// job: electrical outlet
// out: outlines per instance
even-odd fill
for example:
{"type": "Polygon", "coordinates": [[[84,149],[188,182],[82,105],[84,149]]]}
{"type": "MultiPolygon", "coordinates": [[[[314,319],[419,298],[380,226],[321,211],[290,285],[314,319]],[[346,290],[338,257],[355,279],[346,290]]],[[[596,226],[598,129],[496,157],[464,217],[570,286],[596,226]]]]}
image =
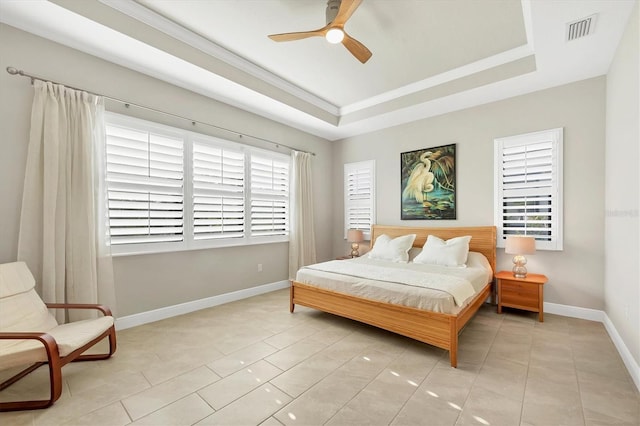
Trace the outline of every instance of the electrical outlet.
{"type": "Polygon", "coordinates": [[[258,264],[257,266],[257,270],[258,272],[262,272],[263,268],[263,265],[262,264],[258,264]]]}

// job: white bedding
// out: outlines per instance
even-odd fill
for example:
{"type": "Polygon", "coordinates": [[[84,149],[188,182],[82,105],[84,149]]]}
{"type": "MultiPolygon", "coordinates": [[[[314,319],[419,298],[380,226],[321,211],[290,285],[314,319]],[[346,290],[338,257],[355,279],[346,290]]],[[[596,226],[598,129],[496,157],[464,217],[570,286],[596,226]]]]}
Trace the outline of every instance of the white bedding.
{"type": "Polygon", "coordinates": [[[491,280],[493,272],[486,258],[480,253],[470,252],[466,268],[461,268],[411,263],[398,263],[369,259],[365,257],[339,261],[346,264],[342,266],[335,266],[336,260],[301,268],[295,277],[298,282],[360,297],[437,312],[456,314],[491,280]],[[463,296],[457,305],[454,296],[441,288],[427,288],[437,275],[446,275],[451,279],[443,280],[450,282],[466,282],[473,290],[471,295],[463,296]],[[425,275],[420,280],[420,284],[404,284],[396,278],[405,271],[407,278],[425,275]],[[369,268],[371,274],[355,273],[353,272],[369,268]],[[383,276],[388,280],[374,279],[380,277],[379,273],[384,270],[383,276]],[[335,272],[340,270],[352,272],[347,274],[335,272]],[[357,265],[352,268],[349,264],[357,265]]]}

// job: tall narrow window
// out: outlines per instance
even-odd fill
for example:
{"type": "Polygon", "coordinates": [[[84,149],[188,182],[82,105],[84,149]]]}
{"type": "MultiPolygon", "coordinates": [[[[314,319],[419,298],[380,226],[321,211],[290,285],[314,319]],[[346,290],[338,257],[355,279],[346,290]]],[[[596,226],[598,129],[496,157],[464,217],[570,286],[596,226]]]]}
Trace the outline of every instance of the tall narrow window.
{"type": "Polygon", "coordinates": [[[180,135],[160,129],[141,129],[111,122],[106,127],[107,174],[108,204],[110,223],[111,241],[113,245],[126,244],[173,242],[184,241],[184,195],[183,152],[184,142],[180,135]]]}
{"type": "Polygon", "coordinates": [[[230,149],[205,143],[194,141],[193,146],[193,234],[195,240],[229,238],[240,238],[244,237],[245,198],[244,189],[245,174],[244,169],[244,153],[239,149],[230,149]]]}
{"type": "Polygon", "coordinates": [[[506,237],[510,235],[526,235],[535,237],[537,249],[548,250],[562,250],[562,154],[563,128],[495,139],[495,223],[498,229],[498,247],[504,247],[506,237]]]}
{"type": "Polygon", "coordinates": [[[358,229],[363,231],[366,240],[371,238],[371,227],[375,222],[375,160],[370,160],[353,163],[344,164],[345,223],[345,236],[348,229],[358,229]]]}
{"type": "Polygon", "coordinates": [[[260,236],[288,235],[288,219],[289,213],[288,209],[289,191],[289,158],[275,157],[265,154],[251,153],[251,236],[260,236]]]}

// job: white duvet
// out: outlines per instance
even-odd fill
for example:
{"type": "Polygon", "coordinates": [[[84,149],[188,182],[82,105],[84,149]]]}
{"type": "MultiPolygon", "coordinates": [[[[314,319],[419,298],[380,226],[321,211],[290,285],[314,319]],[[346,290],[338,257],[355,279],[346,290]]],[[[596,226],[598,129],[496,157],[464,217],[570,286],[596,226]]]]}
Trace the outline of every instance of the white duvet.
{"type": "Polygon", "coordinates": [[[321,271],[341,274],[356,277],[431,289],[435,290],[444,291],[452,296],[457,306],[461,306],[470,297],[474,295],[474,289],[469,280],[458,276],[448,275],[440,273],[428,272],[413,270],[392,268],[388,266],[376,265],[349,261],[335,260],[307,266],[306,268],[321,271]]]}
{"type": "MultiPolygon", "coordinates": [[[[492,278],[493,272],[486,258],[479,253],[470,252],[466,268],[461,268],[409,263],[396,263],[370,259],[363,257],[348,260],[332,261],[300,268],[295,279],[301,283],[378,301],[412,307],[435,312],[455,314],[463,308],[492,278]],[[439,283],[428,283],[439,274],[461,279],[471,284],[473,293],[460,304],[460,299],[464,298],[463,294],[457,295],[457,302],[447,290],[427,287],[431,285],[438,287],[439,283]],[[433,275],[429,278],[419,280],[422,284],[414,285],[414,283],[405,284],[402,279],[397,281],[385,281],[380,279],[381,271],[372,272],[379,267],[396,271],[382,273],[392,277],[396,275],[405,276],[424,273],[433,275]],[[358,270],[372,270],[368,277],[350,275],[351,264],[359,264],[358,270]],[[320,265],[331,263],[334,272],[323,271],[324,267],[320,265]]],[[[463,293],[468,293],[468,288],[463,293]]]]}

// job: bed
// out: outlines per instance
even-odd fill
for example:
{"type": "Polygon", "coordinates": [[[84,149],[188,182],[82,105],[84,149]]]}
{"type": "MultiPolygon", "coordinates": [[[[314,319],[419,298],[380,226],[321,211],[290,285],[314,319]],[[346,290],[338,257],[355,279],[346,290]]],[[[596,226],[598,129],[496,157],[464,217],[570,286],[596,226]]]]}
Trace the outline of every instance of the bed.
{"type": "MultiPolygon", "coordinates": [[[[338,290],[325,288],[292,280],[290,288],[290,312],[294,313],[295,305],[301,305],[344,317],[394,332],[449,351],[451,367],[457,367],[458,334],[491,294],[492,275],[477,289],[474,295],[467,300],[465,304],[453,313],[445,313],[377,300],[371,298],[348,294],[338,290]]],[[[442,228],[411,227],[374,225],[372,229],[371,241],[372,245],[379,236],[385,234],[393,238],[409,234],[416,234],[412,247],[421,248],[430,234],[445,240],[461,236],[471,236],[469,251],[480,253],[485,257],[492,271],[495,271],[496,257],[496,230],[495,226],[442,228]]]]}

